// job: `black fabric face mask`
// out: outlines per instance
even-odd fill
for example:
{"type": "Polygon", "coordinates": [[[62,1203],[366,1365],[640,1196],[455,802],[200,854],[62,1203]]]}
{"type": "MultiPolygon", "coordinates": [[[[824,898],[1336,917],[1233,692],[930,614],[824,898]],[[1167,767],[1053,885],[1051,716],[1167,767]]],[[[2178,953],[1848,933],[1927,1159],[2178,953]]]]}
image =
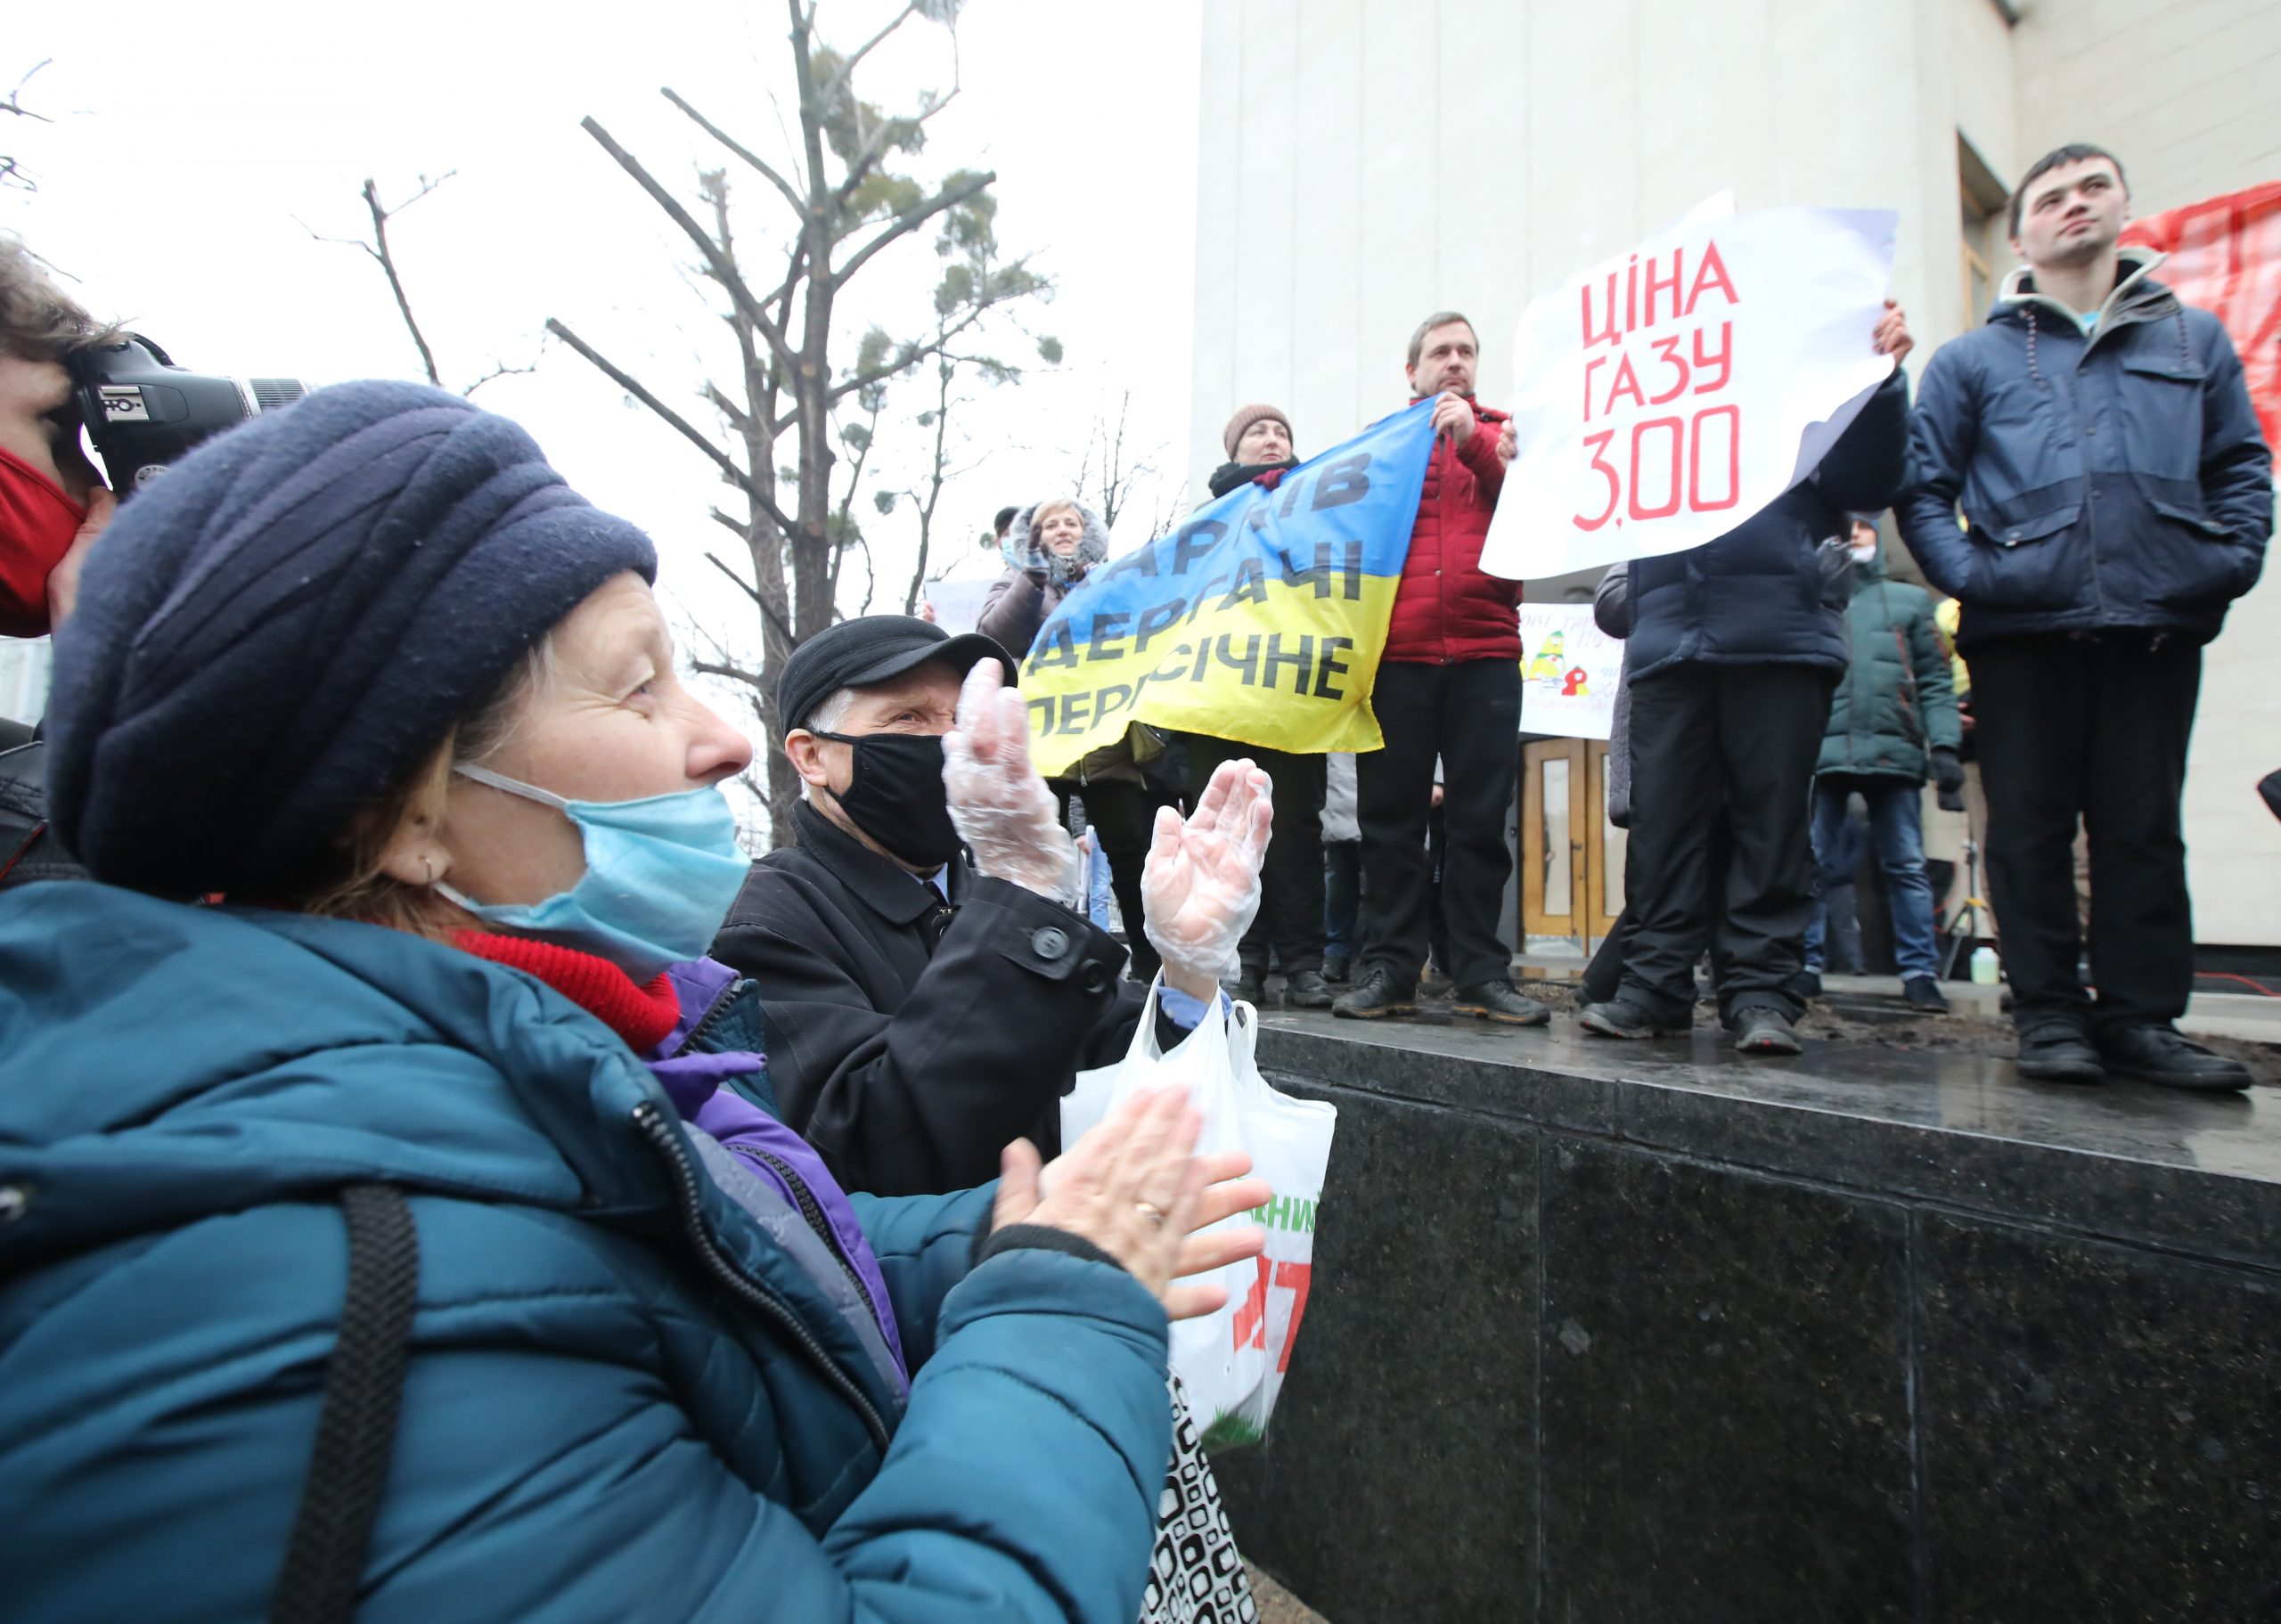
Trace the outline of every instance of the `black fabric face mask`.
{"type": "Polygon", "coordinates": [[[816,731],[814,736],[850,745],[853,755],[851,780],[846,793],[834,795],[856,827],[892,854],[910,864],[935,868],[957,856],[962,845],[947,809],[942,738],[938,735],[889,732],[854,736],[816,731]]]}

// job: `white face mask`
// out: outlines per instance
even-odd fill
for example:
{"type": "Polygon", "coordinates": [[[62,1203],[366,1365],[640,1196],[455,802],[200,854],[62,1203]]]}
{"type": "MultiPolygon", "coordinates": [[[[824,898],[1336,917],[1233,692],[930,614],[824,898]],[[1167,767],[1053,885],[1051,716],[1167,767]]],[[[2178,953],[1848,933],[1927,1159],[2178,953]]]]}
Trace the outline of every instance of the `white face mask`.
{"type": "Polygon", "coordinates": [[[1854,544],[1850,550],[1852,559],[1858,564],[1865,564],[1872,560],[1876,554],[1876,544],[1872,543],[1866,545],[1854,544]]]}

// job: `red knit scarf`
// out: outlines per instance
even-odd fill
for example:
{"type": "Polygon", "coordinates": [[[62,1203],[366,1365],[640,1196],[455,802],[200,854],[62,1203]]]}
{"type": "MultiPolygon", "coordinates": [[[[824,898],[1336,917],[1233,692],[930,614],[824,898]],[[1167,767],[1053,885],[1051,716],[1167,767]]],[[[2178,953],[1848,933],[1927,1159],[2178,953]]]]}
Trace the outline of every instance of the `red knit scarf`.
{"type": "Polygon", "coordinates": [[[600,957],[548,943],[476,931],[463,931],[452,936],[454,945],[476,956],[530,974],[594,1016],[624,1039],[637,1054],[645,1054],[661,1043],[681,1018],[680,1004],[668,973],[662,972],[646,985],[636,984],[627,972],[600,957]]]}

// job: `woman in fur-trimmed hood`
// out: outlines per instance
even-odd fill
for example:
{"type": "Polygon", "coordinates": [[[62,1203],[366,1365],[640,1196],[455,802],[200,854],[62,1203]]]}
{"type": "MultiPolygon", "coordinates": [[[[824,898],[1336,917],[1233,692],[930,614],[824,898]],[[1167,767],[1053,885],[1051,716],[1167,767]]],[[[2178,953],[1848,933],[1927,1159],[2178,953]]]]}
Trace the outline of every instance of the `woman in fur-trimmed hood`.
{"type": "Polygon", "coordinates": [[[1037,502],[1018,513],[1007,535],[1008,548],[1014,561],[993,585],[977,628],[994,640],[1018,661],[1026,657],[1042,624],[1091,569],[1108,559],[1109,534],[1096,515],[1074,499],[1054,498],[1037,502]]]}

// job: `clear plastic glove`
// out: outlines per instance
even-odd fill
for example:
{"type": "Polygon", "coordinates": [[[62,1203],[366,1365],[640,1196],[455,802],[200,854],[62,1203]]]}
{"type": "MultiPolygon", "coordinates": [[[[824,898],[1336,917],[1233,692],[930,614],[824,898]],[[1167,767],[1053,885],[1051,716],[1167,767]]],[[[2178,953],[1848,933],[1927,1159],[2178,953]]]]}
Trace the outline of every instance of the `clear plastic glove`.
{"type": "Polygon", "coordinates": [[[1141,880],[1144,929],[1161,956],[1170,981],[1173,972],[1214,982],[1237,969],[1239,943],[1256,914],[1261,900],[1260,869],[1271,827],[1271,782],[1249,760],[1225,762],[1217,768],[1194,811],[1185,820],[1170,806],[1159,810],[1141,880]]]}
{"type": "Polygon", "coordinates": [[[1026,708],[1018,692],[1004,688],[1002,670],[995,659],[984,659],[972,666],[962,686],[953,730],[944,738],[945,795],[953,825],[972,853],[977,872],[1007,880],[1065,905],[1073,905],[1080,892],[1085,867],[1072,838],[1060,824],[1054,798],[1030,763],[1026,708]]]}

